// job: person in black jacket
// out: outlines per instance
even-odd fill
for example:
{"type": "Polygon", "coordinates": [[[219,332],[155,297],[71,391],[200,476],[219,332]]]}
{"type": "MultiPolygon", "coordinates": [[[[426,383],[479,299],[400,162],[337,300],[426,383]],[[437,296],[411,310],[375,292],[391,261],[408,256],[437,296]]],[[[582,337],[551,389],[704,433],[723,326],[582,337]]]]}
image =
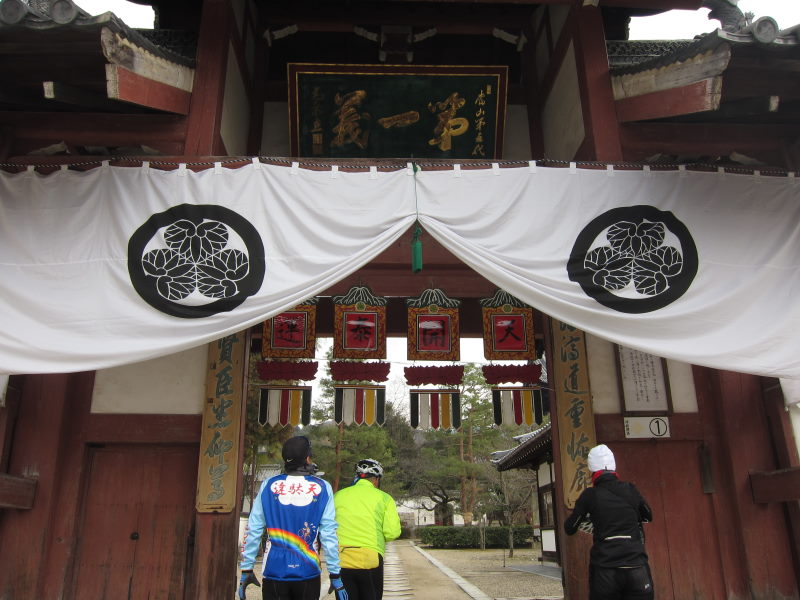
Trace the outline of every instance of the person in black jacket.
{"type": "Polygon", "coordinates": [[[572,514],[566,519],[564,526],[566,534],[572,535],[579,530],[593,533],[593,544],[590,555],[590,572],[589,576],[590,600],[650,600],[654,598],[653,584],[644,543],[644,533],[641,523],[652,521],[652,511],[633,483],[621,481],[617,476],[614,455],[606,445],[602,444],[591,449],[588,455],[588,466],[592,474],[593,487],[586,488],[577,500],[572,514]]]}

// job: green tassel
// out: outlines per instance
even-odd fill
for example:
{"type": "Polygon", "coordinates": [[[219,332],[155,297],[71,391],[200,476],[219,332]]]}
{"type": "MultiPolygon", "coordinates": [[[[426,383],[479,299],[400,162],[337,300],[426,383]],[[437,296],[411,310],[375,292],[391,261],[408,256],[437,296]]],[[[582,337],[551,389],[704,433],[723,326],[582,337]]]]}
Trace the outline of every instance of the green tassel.
{"type": "Polygon", "coordinates": [[[412,272],[417,273],[421,271],[423,267],[423,263],[422,244],[421,239],[422,231],[421,227],[417,225],[413,234],[411,246],[412,254],[412,272]]]}

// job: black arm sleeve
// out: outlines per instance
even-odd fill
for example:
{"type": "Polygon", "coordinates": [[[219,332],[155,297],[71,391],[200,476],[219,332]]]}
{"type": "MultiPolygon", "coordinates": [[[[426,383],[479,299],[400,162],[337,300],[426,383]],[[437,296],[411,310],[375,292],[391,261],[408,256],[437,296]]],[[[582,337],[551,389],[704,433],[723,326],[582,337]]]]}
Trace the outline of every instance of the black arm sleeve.
{"type": "Polygon", "coordinates": [[[578,531],[578,526],[584,518],[588,512],[588,495],[589,489],[585,489],[580,495],[571,514],[564,522],[564,529],[567,535],[572,535],[578,531]]]}

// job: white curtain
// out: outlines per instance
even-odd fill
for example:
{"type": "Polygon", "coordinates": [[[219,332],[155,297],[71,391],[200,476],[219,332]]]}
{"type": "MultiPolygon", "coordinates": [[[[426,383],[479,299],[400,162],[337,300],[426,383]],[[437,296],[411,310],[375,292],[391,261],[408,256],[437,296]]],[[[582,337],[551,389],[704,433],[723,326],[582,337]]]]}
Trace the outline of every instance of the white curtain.
{"type": "Polygon", "coordinates": [[[548,314],[611,341],[661,356],[710,367],[800,379],[800,345],[796,340],[800,316],[800,187],[793,178],[687,172],[603,171],[518,167],[497,169],[359,173],[297,169],[260,164],[236,169],[217,168],[201,171],[103,167],[84,172],[0,174],[0,373],[64,372],[93,369],[147,359],[202,344],[261,321],[318,294],[373,259],[419,219],[426,231],[472,268],[504,290],[548,314]]]}
{"type": "MultiPolygon", "coordinates": [[[[62,171],[47,176],[31,173],[0,175],[0,373],[73,372],[139,361],[193,347],[250,326],[316,295],[365,264],[392,244],[414,221],[414,191],[404,172],[384,173],[373,179],[369,173],[339,174],[261,165],[236,169],[161,171],[153,169],[102,167],[82,173],[62,171]],[[235,309],[190,319],[167,314],[143,300],[132,285],[128,257],[130,238],[151,216],[183,204],[222,206],[244,217],[260,235],[266,259],[263,283],[235,309]]],[[[191,308],[205,301],[195,292],[192,298],[163,302],[164,306],[191,308]]],[[[143,251],[168,250],[163,226],[143,251]]],[[[232,250],[243,249],[244,245],[232,232],[227,243],[232,250]]],[[[181,293],[167,285],[161,291],[181,293]]]]}
{"type": "MultiPolygon", "coordinates": [[[[659,356],[716,368],[775,376],[800,377],[800,186],[786,178],[670,171],[666,172],[616,171],[515,168],[494,172],[490,169],[426,173],[418,179],[423,225],[434,237],[469,266],[506,291],[550,315],[606,339],[659,356]],[[686,227],[696,246],[698,266],[696,276],[683,294],[668,305],[650,312],[627,313],[600,304],[569,278],[566,266],[580,231],[610,210],[643,204],[671,214],[686,227]]],[[[634,304],[642,297],[629,289],[619,292],[634,304]]],[[[601,232],[592,246],[608,246],[601,232]]],[[[673,234],[667,233],[664,245],[677,245],[673,234]]]]}

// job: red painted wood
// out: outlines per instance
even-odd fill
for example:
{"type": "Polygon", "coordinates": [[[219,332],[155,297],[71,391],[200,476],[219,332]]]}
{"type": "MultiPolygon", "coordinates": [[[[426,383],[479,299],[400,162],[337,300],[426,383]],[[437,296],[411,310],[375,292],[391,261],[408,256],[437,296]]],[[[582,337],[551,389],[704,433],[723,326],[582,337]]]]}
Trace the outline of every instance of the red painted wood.
{"type": "Polygon", "coordinates": [[[220,132],[222,105],[224,93],[228,51],[228,36],[220,33],[227,33],[233,18],[228,0],[204,0],[203,4],[196,57],[195,77],[189,113],[185,149],[186,155],[197,155],[212,154],[220,132]]]}
{"type": "Polygon", "coordinates": [[[106,65],[108,77],[116,79],[116,86],[109,85],[108,96],[115,99],[147,107],[184,115],[188,114],[191,96],[190,92],[141,76],[119,65],[106,65]]]}
{"type": "MultiPolygon", "coordinates": [[[[783,393],[778,378],[761,378],[764,404],[774,443],[777,465],[781,468],[800,467],[800,459],[792,425],[788,411],[785,405],[783,393]]],[[[792,549],[792,557],[796,576],[800,587],[800,502],[789,502],[784,504],[788,523],[787,531],[792,549]]]]}
{"type": "MultiPolygon", "coordinates": [[[[227,597],[233,589],[230,575],[236,573],[238,556],[235,551],[219,551],[226,548],[235,549],[239,544],[239,510],[233,510],[228,513],[217,514],[213,513],[195,513],[195,542],[191,560],[190,576],[184,598],[196,600],[216,600],[227,597]],[[208,560],[212,555],[214,560],[208,560]]],[[[244,453],[244,434],[239,441],[236,487],[236,497],[241,499],[243,491],[242,469],[244,453]]],[[[246,407],[246,386],[243,386],[239,426],[241,431],[245,430],[247,412],[246,407]]],[[[252,331],[248,331],[245,347],[250,349],[252,331]]],[[[244,377],[247,382],[247,361],[243,361],[244,377]]]]}
{"type": "Polygon", "coordinates": [[[13,476],[4,473],[0,473],[0,508],[28,509],[32,508],[34,500],[37,480],[35,479],[13,476]]]}
{"type": "Polygon", "coordinates": [[[750,471],[774,471],[775,463],[758,377],[695,367],[696,390],[712,460],[715,490],[713,497],[717,534],[722,555],[722,567],[728,597],[796,597],[798,593],[787,530],[786,515],[781,504],[757,504],[753,502],[749,479],[750,471]]]}
{"type": "MultiPolygon", "coordinates": [[[[703,431],[702,422],[698,413],[674,413],[669,415],[670,431],[670,437],[668,441],[703,440],[703,431]]],[[[621,441],[626,441],[624,426],[624,416],[620,414],[595,414],[595,421],[597,438],[606,442],[621,441]]],[[[642,443],[646,440],[629,440],[633,442],[642,443]]]]}
{"type": "Polygon", "coordinates": [[[606,44],[601,10],[596,7],[586,6],[574,10],[574,41],[586,135],[594,143],[594,160],[614,162],[621,161],[623,157],[610,77],[606,44]]]}
{"type": "Polygon", "coordinates": [[[753,493],[753,500],[757,503],[800,501],[800,467],[792,467],[769,472],[756,472],[750,473],[750,481],[753,493]]]}
{"type": "Polygon", "coordinates": [[[641,161],[655,153],[694,156],[726,156],[735,150],[741,152],[746,150],[747,155],[757,157],[767,164],[784,165],[786,158],[782,140],[800,135],[800,125],[738,124],[663,123],[628,123],[621,126],[620,133],[626,161],[641,161]]]}
{"type": "MultiPolygon", "coordinates": [[[[186,133],[186,118],[175,115],[134,115],[87,113],[70,113],[70,119],[64,119],[64,113],[26,112],[0,112],[0,126],[7,125],[13,127],[14,140],[10,153],[16,157],[28,150],[64,140],[69,145],[84,145],[129,146],[137,144],[144,144],[164,151],[166,155],[175,151],[166,148],[183,148],[183,143],[186,133]]],[[[46,157],[57,161],[59,157],[46,157]]],[[[151,156],[145,160],[153,160],[151,156]]],[[[75,161],[74,155],[70,160],[75,161]]]]}
{"type": "Polygon", "coordinates": [[[7,472],[10,456],[10,451],[13,434],[18,412],[21,393],[21,387],[24,381],[24,377],[20,376],[10,376],[7,388],[5,402],[5,406],[0,407],[0,473],[7,472]]]}
{"type": "Polygon", "coordinates": [[[59,539],[56,521],[62,516],[74,515],[77,505],[75,501],[65,498],[61,491],[65,484],[75,483],[81,474],[79,470],[64,471],[65,459],[73,433],[69,425],[72,411],[79,412],[88,405],[86,395],[92,389],[93,373],[25,376],[23,385],[8,471],[10,475],[36,478],[37,490],[32,509],[23,511],[4,511],[0,522],[0,597],[23,599],[57,597],[57,592],[49,595],[45,588],[49,585],[62,589],[65,562],[64,556],[52,558],[51,546],[70,541],[59,539]],[[47,564],[48,577],[42,577],[42,564],[47,564]]]}
{"type": "Polygon", "coordinates": [[[197,463],[197,446],[115,446],[103,448],[92,448],[89,457],[88,481],[82,504],[83,516],[77,533],[78,541],[75,556],[75,573],[70,598],[85,600],[126,597],[135,600],[153,598],[182,597],[189,553],[194,514],[193,508],[197,463]]]}
{"type": "Polygon", "coordinates": [[[692,598],[713,600],[724,597],[724,586],[720,573],[720,554],[714,534],[713,506],[710,497],[702,492],[699,464],[699,442],[653,441],[632,441],[609,444],[615,454],[618,472],[622,479],[634,482],[653,509],[654,522],[645,525],[647,550],[654,579],[657,598],[680,600],[692,598]]]}
{"type": "Polygon", "coordinates": [[[184,444],[199,443],[202,415],[157,415],[135,414],[126,415],[112,414],[89,414],[86,419],[82,434],[84,441],[88,443],[133,443],[154,444],[165,443],[184,444]]]}
{"type": "Polygon", "coordinates": [[[714,94],[715,78],[710,78],[684,86],[617,100],[615,104],[617,117],[620,123],[663,118],[714,110],[719,107],[720,96],[714,94]]]}

